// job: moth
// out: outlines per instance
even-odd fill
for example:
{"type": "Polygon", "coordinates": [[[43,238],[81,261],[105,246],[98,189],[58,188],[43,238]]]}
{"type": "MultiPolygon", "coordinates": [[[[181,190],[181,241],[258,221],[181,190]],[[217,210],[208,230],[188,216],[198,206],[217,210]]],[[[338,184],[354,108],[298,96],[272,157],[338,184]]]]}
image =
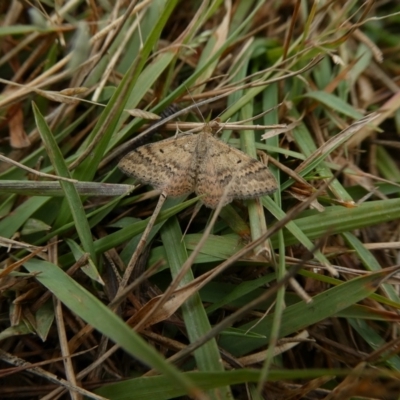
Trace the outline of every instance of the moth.
{"type": "Polygon", "coordinates": [[[178,136],[139,147],[122,158],[118,166],[125,174],[136,178],[143,183],[149,184],[171,197],[177,197],[194,192],[201,197],[202,204],[210,208],[216,208],[224,194],[226,189],[223,205],[230,203],[234,199],[249,199],[271,194],[277,190],[277,182],[273,175],[266,165],[237,149],[214,137],[210,124],[205,124],[204,129],[198,134],[178,136]]]}

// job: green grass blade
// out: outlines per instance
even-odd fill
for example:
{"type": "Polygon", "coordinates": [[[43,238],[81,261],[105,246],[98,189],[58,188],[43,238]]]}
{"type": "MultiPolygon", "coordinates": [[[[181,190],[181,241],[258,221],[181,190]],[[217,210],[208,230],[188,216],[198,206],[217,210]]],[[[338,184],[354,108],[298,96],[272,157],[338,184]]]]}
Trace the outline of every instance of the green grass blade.
{"type": "Polygon", "coordinates": [[[178,371],[175,367],[167,363],[155,349],[148,344],[121,319],[98,299],[77,283],[54,264],[40,260],[32,259],[24,263],[24,267],[31,273],[39,274],[35,278],[47,288],[63,303],[77,315],[89,324],[112,340],[126,351],[146,364],[151,366],[168,377],[186,393],[193,393],[197,390],[192,382],[178,371]]]}
{"type": "MultiPolygon", "coordinates": [[[[379,282],[387,276],[388,271],[381,271],[365,276],[356,278],[341,284],[313,297],[313,301],[308,304],[302,301],[286,308],[282,315],[282,322],[280,332],[280,337],[284,337],[318,322],[335,315],[340,311],[352,305],[374,293],[378,286],[379,282]]],[[[221,338],[219,344],[225,349],[238,356],[245,354],[262,346],[268,343],[274,314],[270,314],[261,320],[248,323],[241,326],[240,329],[243,333],[249,329],[252,334],[257,333],[265,337],[257,340],[253,338],[231,336],[227,331],[221,338]]]]}
{"type": "MultiPolygon", "coordinates": [[[[179,273],[182,266],[187,259],[187,254],[183,242],[181,241],[182,233],[176,216],[168,220],[161,230],[161,236],[165,249],[169,266],[174,279],[179,273]]],[[[197,292],[187,300],[182,306],[183,316],[190,342],[194,342],[209,331],[211,326],[200,297],[197,292]]],[[[224,371],[216,340],[212,339],[206,343],[194,352],[196,363],[200,371],[224,371]]],[[[229,387],[220,388],[218,392],[210,393],[211,398],[220,399],[229,399],[231,396],[229,387]]],[[[188,284],[193,281],[194,277],[190,269],[182,279],[181,285],[188,284]]]]}
{"type": "MultiPolygon", "coordinates": [[[[96,256],[90,229],[83,206],[82,202],[76,189],[73,183],[65,181],[60,181],[60,184],[65,193],[68,204],[76,226],[77,231],[85,251],[90,254],[91,258],[95,263],[96,256]]],[[[67,178],[72,178],[64,161],[63,156],[45,120],[34,103],[33,106],[33,110],[37,126],[50,159],[58,175],[67,178]]]]}

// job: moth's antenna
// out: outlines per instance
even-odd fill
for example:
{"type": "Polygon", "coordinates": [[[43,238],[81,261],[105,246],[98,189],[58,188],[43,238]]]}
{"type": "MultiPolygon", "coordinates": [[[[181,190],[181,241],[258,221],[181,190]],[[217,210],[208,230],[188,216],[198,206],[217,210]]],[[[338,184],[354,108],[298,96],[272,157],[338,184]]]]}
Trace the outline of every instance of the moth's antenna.
{"type": "MultiPolygon", "coordinates": [[[[188,94],[192,100],[193,103],[195,108],[197,108],[198,111],[202,119],[204,124],[209,124],[211,128],[212,128],[211,124],[208,122],[206,122],[202,113],[196,102],[194,100],[191,94],[188,89],[187,87],[186,89],[188,94]]],[[[219,118],[219,116],[212,120],[214,121],[218,124],[218,128],[214,133],[214,134],[218,134],[219,132],[223,130],[224,125],[228,123],[230,121],[228,120],[223,124],[221,125],[219,118]]],[[[223,111],[224,112],[226,109],[223,111]]]]}
{"type": "Polygon", "coordinates": [[[198,111],[200,116],[201,116],[202,121],[203,119],[204,124],[206,124],[206,122],[200,109],[197,104],[194,100],[190,92],[186,86],[185,84],[185,87],[187,91],[187,92],[191,99],[193,103],[195,108],[197,108],[198,111]]]}

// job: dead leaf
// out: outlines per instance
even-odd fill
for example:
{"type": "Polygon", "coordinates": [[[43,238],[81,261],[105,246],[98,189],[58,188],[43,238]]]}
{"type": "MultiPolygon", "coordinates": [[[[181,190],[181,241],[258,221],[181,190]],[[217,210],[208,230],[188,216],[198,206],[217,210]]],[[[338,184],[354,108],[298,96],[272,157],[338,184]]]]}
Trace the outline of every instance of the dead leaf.
{"type": "Polygon", "coordinates": [[[24,129],[24,124],[23,126],[24,119],[22,110],[18,104],[11,107],[8,114],[9,114],[8,123],[10,135],[10,145],[15,149],[19,149],[29,147],[31,143],[24,129]]]}

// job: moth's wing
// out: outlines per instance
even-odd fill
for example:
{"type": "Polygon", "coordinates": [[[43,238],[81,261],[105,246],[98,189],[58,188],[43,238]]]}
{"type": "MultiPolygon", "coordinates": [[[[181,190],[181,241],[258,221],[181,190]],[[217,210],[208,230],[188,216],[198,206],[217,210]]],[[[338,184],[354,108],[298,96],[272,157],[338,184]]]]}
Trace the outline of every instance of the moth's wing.
{"type": "Polygon", "coordinates": [[[277,183],[273,175],[265,165],[257,160],[219,140],[210,135],[208,138],[208,147],[204,161],[199,166],[197,181],[196,192],[199,195],[203,195],[202,200],[205,205],[212,208],[217,206],[226,188],[226,195],[224,205],[230,202],[234,199],[240,199],[253,198],[272,193],[277,189],[277,183]]]}
{"type": "Polygon", "coordinates": [[[122,158],[118,165],[121,170],[128,175],[136,178],[142,182],[152,185],[156,189],[166,191],[167,195],[172,197],[176,197],[193,192],[196,179],[196,137],[187,135],[181,137],[168,139],[139,147],[122,158]]]}

